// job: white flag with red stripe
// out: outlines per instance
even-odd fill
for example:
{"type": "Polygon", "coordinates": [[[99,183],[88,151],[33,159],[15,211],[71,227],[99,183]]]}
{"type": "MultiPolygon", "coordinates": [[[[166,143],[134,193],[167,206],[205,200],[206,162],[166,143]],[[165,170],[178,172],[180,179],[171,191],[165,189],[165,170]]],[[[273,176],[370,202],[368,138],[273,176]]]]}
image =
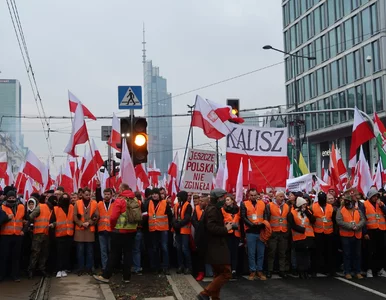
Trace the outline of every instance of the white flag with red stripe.
{"type": "Polygon", "coordinates": [[[349,167],[351,168],[355,167],[356,163],[356,153],[358,148],[363,144],[371,139],[375,137],[373,132],[357,108],[355,106],[354,116],[354,120],[352,132],[352,137],[350,150],[349,157],[349,167]]]}
{"type": "Polygon", "coordinates": [[[227,161],[225,161],[224,172],[222,183],[222,189],[226,190],[227,192],[228,190],[228,176],[229,178],[228,170],[228,166],[227,161]]]}
{"type": "Polygon", "coordinates": [[[70,112],[75,113],[79,103],[81,105],[83,113],[84,116],[94,120],[96,120],[96,117],[89,111],[87,107],[83,105],[77,97],[69,91],[68,90],[69,104],[70,112]]]}
{"type": "Polygon", "coordinates": [[[75,150],[76,146],[79,145],[86,143],[89,139],[89,138],[86,125],[83,114],[82,107],[83,106],[78,105],[76,109],[74,118],[72,126],[72,131],[70,139],[64,151],[66,153],[74,157],[76,157],[77,156],[75,150]]]}
{"type": "Polygon", "coordinates": [[[60,184],[64,189],[66,193],[73,193],[74,191],[74,182],[73,177],[71,171],[70,163],[68,160],[65,165],[62,169],[60,184]]]}
{"type": "Polygon", "coordinates": [[[243,194],[244,190],[243,181],[243,158],[241,158],[238,172],[236,186],[236,192],[235,199],[238,205],[243,201],[243,194]]]}
{"type": "Polygon", "coordinates": [[[113,113],[112,126],[112,128],[109,139],[107,143],[112,147],[118,151],[122,151],[117,146],[118,143],[122,143],[121,142],[120,123],[118,118],[116,117],[115,113],[113,113]]]}
{"type": "Polygon", "coordinates": [[[158,187],[159,183],[159,176],[161,175],[160,168],[159,170],[156,166],[156,162],[154,159],[154,163],[153,167],[149,167],[148,170],[148,175],[151,181],[151,183],[153,186],[154,187],[158,187]]]}
{"type": "Polygon", "coordinates": [[[215,181],[215,188],[221,188],[222,190],[223,186],[224,176],[225,171],[224,166],[222,163],[220,163],[217,172],[216,177],[214,183],[215,181]]]}
{"type": "Polygon", "coordinates": [[[142,183],[143,188],[145,189],[149,187],[150,183],[149,184],[149,179],[144,166],[143,164],[138,164],[135,168],[136,176],[142,183]]]}
{"type": "Polygon", "coordinates": [[[366,196],[368,192],[373,184],[373,182],[369,166],[365,157],[362,146],[360,146],[360,153],[358,162],[356,168],[354,183],[354,187],[357,187],[359,191],[363,193],[366,196]]]}
{"type": "Polygon", "coordinates": [[[7,166],[8,168],[7,153],[5,152],[0,152],[0,178],[4,178],[6,176],[7,166]]]}
{"type": "Polygon", "coordinates": [[[85,162],[84,160],[83,172],[82,172],[80,181],[81,183],[81,187],[86,187],[88,184],[93,178],[97,173],[100,168],[102,167],[104,162],[100,153],[96,146],[96,145],[93,139],[91,142],[91,148],[86,157],[85,162]]]}
{"type": "Polygon", "coordinates": [[[27,154],[23,172],[35,181],[41,185],[42,185],[47,181],[47,177],[48,175],[46,171],[46,167],[30,149],[27,154]]]}
{"type": "Polygon", "coordinates": [[[127,146],[127,143],[124,142],[122,146],[122,155],[120,169],[120,175],[122,182],[128,184],[131,189],[134,190],[136,189],[136,184],[137,182],[136,175],[133,163],[127,146]]]}

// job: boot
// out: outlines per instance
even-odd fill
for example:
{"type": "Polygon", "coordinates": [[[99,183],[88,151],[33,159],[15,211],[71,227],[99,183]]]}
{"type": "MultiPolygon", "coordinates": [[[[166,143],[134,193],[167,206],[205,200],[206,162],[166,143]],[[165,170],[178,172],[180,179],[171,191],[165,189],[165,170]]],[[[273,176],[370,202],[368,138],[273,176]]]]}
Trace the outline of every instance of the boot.
{"type": "Polygon", "coordinates": [[[176,273],[178,274],[182,274],[184,271],[185,270],[181,267],[178,268],[176,273]]]}
{"type": "Polygon", "coordinates": [[[196,278],[196,281],[202,281],[203,280],[205,276],[204,272],[199,272],[196,278]]]}

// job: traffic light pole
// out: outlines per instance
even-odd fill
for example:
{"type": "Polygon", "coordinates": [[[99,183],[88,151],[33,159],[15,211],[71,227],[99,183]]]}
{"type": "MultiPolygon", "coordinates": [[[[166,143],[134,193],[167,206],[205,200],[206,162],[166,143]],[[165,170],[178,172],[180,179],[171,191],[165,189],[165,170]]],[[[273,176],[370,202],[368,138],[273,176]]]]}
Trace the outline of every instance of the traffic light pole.
{"type": "MultiPolygon", "coordinates": [[[[130,111],[130,126],[131,130],[130,131],[131,135],[133,135],[134,131],[134,111],[132,108],[130,111]]],[[[131,148],[131,149],[130,153],[134,154],[134,141],[135,137],[133,136],[130,136],[131,144],[130,142],[131,148]]],[[[134,159],[132,156],[133,166],[134,164],[134,159]]]]}

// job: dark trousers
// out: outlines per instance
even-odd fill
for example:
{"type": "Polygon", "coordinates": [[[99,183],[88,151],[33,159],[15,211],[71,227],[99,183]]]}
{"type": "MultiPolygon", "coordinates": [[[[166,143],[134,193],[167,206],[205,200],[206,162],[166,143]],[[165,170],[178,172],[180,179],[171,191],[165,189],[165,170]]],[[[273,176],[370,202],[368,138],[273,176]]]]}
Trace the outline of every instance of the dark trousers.
{"type": "Polygon", "coordinates": [[[107,262],[107,266],[103,273],[103,277],[109,279],[112,275],[114,267],[118,264],[122,257],[123,252],[123,280],[130,280],[131,276],[132,255],[132,251],[134,243],[136,232],[128,233],[122,233],[112,232],[111,239],[111,251],[107,262]]]}
{"type": "Polygon", "coordinates": [[[312,269],[314,272],[329,273],[331,274],[335,272],[336,253],[337,249],[334,246],[334,235],[332,234],[315,233],[316,253],[316,259],[312,260],[312,269]]]}
{"type": "Polygon", "coordinates": [[[48,261],[50,247],[49,242],[49,236],[44,234],[34,234],[32,240],[31,253],[30,262],[28,270],[30,271],[34,271],[36,267],[37,263],[38,265],[38,270],[41,271],[45,271],[46,269],[46,265],[47,259],[48,261]]]}
{"type": "Polygon", "coordinates": [[[4,279],[7,273],[8,260],[11,260],[11,275],[13,279],[18,279],[20,275],[20,262],[21,252],[23,237],[15,235],[2,235],[0,238],[0,280],[4,279]]]}
{"type": "Polygon", "coordinates": [[[268,270],[269,272],[273,272],[276,253],[278,254],[279,264],[279,271],[281,272],[288,271],[290,267],[286,268],[287,264],[286,265],[287,255],[289,233],[287,232],[272,232],[272,234],[269,240],[268,241],[268,270]]]}
{"type": "Polygon", "coordinates": [[[373,230],[367,230],[367,234],[369,235],[370,240],[364,240],[365,248],[364,262],[366,270],[370,269],[374,272],[378,272],[381,269],[386,267],[385,262],[385,254],[386,246],[385,248],[386,239],[385,237],[386,231],[382,231],[378,229],[373,230]]]}
{"type": "Polygon", "coordinates": [[[176,243],[177,252],[178,266],[180,268],[185,268],[183,267],[190,269],[192,268],[192,264],[190,248],[189,244],[190,240],[190,234],[182,234],[176,233],[175,237],[176,243]]]}
{"type": "Polygon", "coordinates": [[[238,247],[240,240],[241,239],[237,237],[233,234],[228,234],[227,239],[228,246],[230,254],[231,268],[232,272],[237,270],[238,260],[238,247]]]}
{"type": "Polygon", "coordinates": [[[220,291],[223,285],[230,280],[232,276],[231,273],[231,266],[229,265],[212,265],[213,272],[214,277],[213,280],[200,294],[208,296],[210,296],[212,300],[216,300],[220,299],[220,291]]]}
{"type": "Polygon", "coordinates": [[[354,235],[354,237],[341,237],[343,252],[344,270],[344,274],[359,274],[361,270],[361,239],[357,239],[354,235]]]}
{"type": "Polygon", "coordinates": [[[56,239],[57,255],[57,271],[60,271],[71,270],[70,254],[72,249],[73,240],[73,236],[64,236],[62,237],[57,237],[56,239]]]}

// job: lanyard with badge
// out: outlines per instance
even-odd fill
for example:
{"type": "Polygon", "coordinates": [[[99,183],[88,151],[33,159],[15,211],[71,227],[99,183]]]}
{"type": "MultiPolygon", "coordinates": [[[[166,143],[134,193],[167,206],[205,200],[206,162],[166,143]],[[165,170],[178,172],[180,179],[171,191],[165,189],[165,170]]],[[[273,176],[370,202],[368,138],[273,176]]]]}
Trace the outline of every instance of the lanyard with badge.
{"type": "MultiPolygon", "coordinates": [[[[160,200],[159,202],[155,208],[153,216],[153,219],[156,219],[156,214],[158,210],[159,206],[161,202],[160,200]]],[[[153,201],[153,205],[154,207],[154,203],[153,201]]]]}
{"type": "Polygon", "coordinates": [[[321,206],[319,205],[320,208],[323,214],[322,218],[322,222],[325,223],[329,222],[328,221],[325,215],[325,212],[321,206]]]}

